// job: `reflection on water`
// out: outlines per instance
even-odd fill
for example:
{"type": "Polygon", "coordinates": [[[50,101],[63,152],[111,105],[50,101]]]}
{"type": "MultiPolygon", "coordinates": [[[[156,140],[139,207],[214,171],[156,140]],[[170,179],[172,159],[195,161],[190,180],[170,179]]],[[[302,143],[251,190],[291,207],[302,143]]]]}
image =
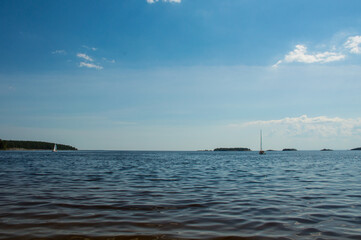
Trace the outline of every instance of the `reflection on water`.
{"type": "Polygon", "coordinates": [[[113,151],[41,152],[0,152],[0,239],[166,239],[361,239],[361,152],[345,151],[321,152],[316,151],[292,152],[270,152],[261,157],[257,152],[135,152],[113,151]]]}

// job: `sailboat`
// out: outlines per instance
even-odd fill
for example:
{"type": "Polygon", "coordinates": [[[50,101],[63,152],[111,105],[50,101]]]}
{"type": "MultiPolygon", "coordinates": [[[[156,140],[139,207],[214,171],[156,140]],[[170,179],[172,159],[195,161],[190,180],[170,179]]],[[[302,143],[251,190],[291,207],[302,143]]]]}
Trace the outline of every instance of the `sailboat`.
{"type": "Polygon", "coordinates": [[[260,149],[259,154],[261,155],[265,154],[265,151],[262,150],[262,130],[260,130],[260,149]]]}
{"type": "Polygon", "coordinates": [[[58,145],[54,144],[53,152],[57,152],[57,146],[58,145]]]}

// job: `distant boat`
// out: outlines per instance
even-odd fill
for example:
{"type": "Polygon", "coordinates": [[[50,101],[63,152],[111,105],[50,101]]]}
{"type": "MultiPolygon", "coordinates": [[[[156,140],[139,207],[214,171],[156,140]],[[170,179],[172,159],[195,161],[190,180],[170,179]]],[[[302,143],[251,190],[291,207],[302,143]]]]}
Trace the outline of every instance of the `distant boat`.
{"type": "Polygon", "coordinates": [[[57,146],[58,145],[54,144],[53,152],[57,152],[57,146]]]}
{"type": "Polygon", "coordinates": [[[262,130],[260,130],[260,149],[259,154],[261,155],[265,154],[265,151],[262,150],[262,130]]]}

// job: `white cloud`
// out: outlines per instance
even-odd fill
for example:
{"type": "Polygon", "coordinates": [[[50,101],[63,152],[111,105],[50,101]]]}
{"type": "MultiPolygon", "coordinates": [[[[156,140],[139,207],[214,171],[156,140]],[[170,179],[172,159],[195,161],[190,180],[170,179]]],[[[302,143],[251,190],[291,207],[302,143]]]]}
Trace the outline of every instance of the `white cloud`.
{"type": "Polygon", "coordinates": [[[91,57],[83,53],[79,53],[78,52],[77,57],[85,59],[85,60],[90,61],[92,62],[93,60],[91,57]]]}
{"type": "Polygon", "coordinates": [[[85,45],[84,45],[82,47],[87,49],[90,50],[95,51],[98,49],[94,47],[90,47],[85,45]]]}
{"type": "Polygon", "coordinates": [[[340,53],[332,52],[327,51],[325,52],[310,54],[307,53],[307,47],[303,45],[299,44],[300,45],[296,45],[294,50],[285,55],[284,59],[279,61],[272,67],[276,67],[280,64],[284,62],[289,63],[293,62],[308,63],[325,63],[329,62],[338,61],[345,59],[345,55],[340,53]]]}
{"type": "MultiPolygon", "coordinates": [[[[170,2],[173,3],[171,2],[176,3],[181,3],[181,0],[161,0],[164,2],[170,2]]],[[[157,2],[160,0],[146,0],[148,4],[149,3],[152,4],[157,2]]]]}
{"type": "Polygon", "coordinates": [[[115,63],[116,61],[113,59],[108,59],[104,57],[102,59],[107,62],[111,63],[115,63]]]}
{"type": "Polygon", "coordinates": [[[235,126],[247,127],[252,126],[265,127],[269,127],[278,132],[276,133],[282,135],[295,136],[299,136],[306,135],[326,137],[335,136],[346,136],[361,135],[361,118],[347,119],[336,117],[332,118],[332,117],[323,116],[313,117],[308,117],[307,115],[303,115],[299,117],[288,117],[281,119],[276,120],[260,121],[255,121],[247,122],[243,124],[239,125],[232,125],[235,126]]]}
{"type": "Polygon", "coordinates": [[[103,67],[99,65],[97,65],[92,63],[80,62],[79,67],[94,68],[98,70],[104,69],[103,68],[103,67]]]}
{"type": "Polygon", "coordinates": [[[65,55],[66,53],[66,51],[64,50],[56,50],[51,53],[54,54],[65,55]]]}
{"type": "Polygon", "coordinates": [[[349,49],[350,53],[359,54],[361,54],[361,47],[359,46],[361,43],[361,36],[352,36],[354,37],[349,37],[345,43],[345,45],[344,43],[345,48],[349,49]]]}

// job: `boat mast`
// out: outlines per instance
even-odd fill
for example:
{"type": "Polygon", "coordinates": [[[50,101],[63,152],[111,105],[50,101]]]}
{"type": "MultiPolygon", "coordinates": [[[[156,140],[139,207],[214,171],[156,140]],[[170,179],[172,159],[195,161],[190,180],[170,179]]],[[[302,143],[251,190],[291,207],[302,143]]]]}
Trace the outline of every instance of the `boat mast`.
{"type": "Polygon", "coordinates": [[[260,150],[262,153],[262,130],[260,130],[260,150]]]}

